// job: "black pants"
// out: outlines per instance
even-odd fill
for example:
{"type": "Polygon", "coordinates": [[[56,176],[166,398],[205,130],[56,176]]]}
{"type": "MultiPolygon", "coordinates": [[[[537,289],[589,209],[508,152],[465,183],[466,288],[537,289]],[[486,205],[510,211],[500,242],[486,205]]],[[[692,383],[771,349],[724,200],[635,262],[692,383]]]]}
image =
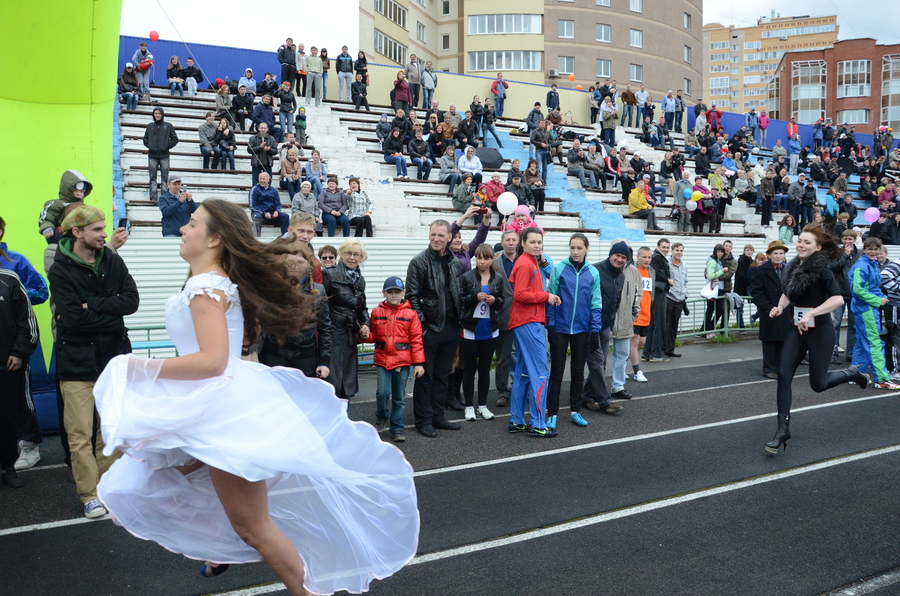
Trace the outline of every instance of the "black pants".
{"type": "Polygon", "coordinates": [[[588,366],[588,377],[584,385],[582,401],[592,400],[602,407],[604,407],[613,401],[605,384],[606,361],[611,340],[611,329],[603,329],[600,333],[600,345],[598,350],[589,353],[587,358],[588,366]]]}
{"type": "Polygon", "coordinates": [[[544,211],[545,197],[545,190],[542,188],[539,189],[531,188],[535,203],[535,210],[539,212],[544,211]]]}
{"type": "Polygon", "coordinates": [[[355,100],[355,109],[360,111],[360,107],[363,106],[365,107],[367,111],[371,111],[366,96],[362,95],[358,95],[355,100]]]}
{"type": "Polygon", "coordinates": [[[365,237],[373,237],[373,230],[371,217],[368,214],[361,217],[355,217],[350,220],[350,225],[355,227],[355,237],[362,237],[365,232],[365,237]]]}
{"type": "Polygon", "coordinates": [[[294,85],[295,92],[297,96],[305,98],[306,94],[307,76],[306,74],[296,74],[295,79],[297,84],[294,85]]]}
{"type": "Polygon", "coordinates": [[[571,347],[571,360],[570,369],[571,379],[569,396],[571,409],[573,413],[580,411],[584,389],[584,370],[587,357],[590,332],[570,335],[551,331],[550,349],[551,353],[550,383],[547,399],[547,416],[558,415],[561,387],[565,370],[568,348],[571,347]]]}
{"type": "Polygon", "coordinates": [[[425,357],[424,374],[416,378],[413,393],[415,424],[418,429],[445,420],[444,411],[448,380],[460,340],[461,330],[458,323],[448,321],[440,331],[428,330],[423,339],[425,357]]]}
{"type": "Polygon", "coordinates": [[[804,356],[808,353],[810,387],[818,393],[847,382],[849,376],[843,371],[828,372],[835,340],[835,328],[826,320],[830,319],[830,314],[816,317],[816,327],[809,329],[801,335],[795,326],[791,329],[783,346],[778,370],[777,401],[779,415],[789,415],[792,401],[791,385],[794,375],[804,356]]]}
{"type": "MultiPolygon", "coordinates": [[[[724,316],[724,298],[718,298],[715,300],[707,300],[706,307],[703,331],[713,331],[715,328],[715,321],[724,316]]],[[[833,346],[833,341],[831,345],[833,346]]]]}
{"type": "MultiPolygon", "coordinates": [[[[416,83],[409,83],[410,93],[412,100],[410,105],[414,107],[419,105],[419,94],[421,85],[416,83]]],[[[408,108],[404,113],[408,114],[408,108]]]]}
{"type": "Polygon", "coordinates": [[[510,375],[511,359],[514,340],[512,331],[500,329],[496,344],[495,387],[501,397],[510,398],[510,375]]]}
{"type": "Polygon", "coordinates": [[[478,373],[478,406],[486,406],[488,393],[490,385],[490,372],[493,356],[497,343],[496,338],[481,340],[461,339],[461,345],[462,355],[464,363],[462,386],[464,395],[465,406],[469,407],[473,406],[475,373],[478,373]]]}
{"type": "Polygon", "coordinates": [[[295,86],[296,69],[295,65],[286,64],[282,64],[281,75],[282,83],[286,82],[290,82],[292,90],[295,86]]]}
{"type": "Polygon", "coordinates": [[[664,352],[667,356],[675,352],[675,343],[679,325],[685,303],[684,301],[678,301],[667,299],[666,300],[666,329],[664,341],[664,352]]]}
{"type": "Polygon", "coordinates": [[[643,351],[643,355],[648,358],[663,358],[665,351],[665,340],[667,328],[666,319],[668,301],[665,292],[655,291],[651,307],[651,315],[647,339],[643,351]]]}
{"type": "Polygon", "coordinates": [[[22,366],[18,371],[0,371],[0,469],[4,470],[12,468],[18,458],[17,436],[16,429],[18,419],[25,405],[28,381],[27,366],[22,366]]]}
{"type": "Polygon", "coordinates": [[[784,341],[762,341],[763,365],[763,374],[778,373],[779,364],[781,360],[784,343],[784,341]]]}

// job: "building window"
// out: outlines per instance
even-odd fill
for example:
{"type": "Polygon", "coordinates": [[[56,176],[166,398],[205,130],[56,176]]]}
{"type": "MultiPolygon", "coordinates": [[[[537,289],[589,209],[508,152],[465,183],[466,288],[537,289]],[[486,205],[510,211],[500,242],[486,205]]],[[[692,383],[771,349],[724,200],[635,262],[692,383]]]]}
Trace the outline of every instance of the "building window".
{"type": "Polygon", "coordinates": [[[417,40],[424,42],[426,41],[426,28],[424,24],[420,22],[417,22],[417,40]]]}
{"type": "Polygon", "coordinates": [[[449,16],[450,14],[450,0],[442,0],[441,5],[441,15],[444,16],[449,16]]]}
{"type": "Polygon", "coordinates": [[[607,78],[611,77],[611,62],[608,60],[596,59],[596,77],[602,77],[607,78]]]}
{"type": "Polygon", "coordinates": [[[710,96],[728,96],[730,92],[730,87],[712,87],[710,90],[710,96]]]}
{"type": "Polygon", "coordinates": [[[689,96],[692,94],[691,90],[692,86],[692,82],[691,79],[684,78],[683,81],[683,89],[682,89],[684,94],[689,96]]]}
{"type": "Polygon", "coordinates": [[[574,21],[570,20],[558,20],[558,38],[565,38],[574,39],[574,21]]]}
{"type": "MultiPolygon", "coordinates": [[[[469,35],[496,34],[542,34],[541,23],[541,15],[523,14],[489,14],[487,15],[477,15],[469,16],[468,22],[469,30],[469,35]]],[[[560,21],[560,37],[562,37],[562,25],[564,21],[560,21]]]]}
{"type": "Polygon", "coordinates": [[[637,82],[642,82],[642,65],[632,64],[630,66],[630,80],[637,82]]]}
{"type": "Polygon", "coordinates": [[[761,47],[761,42],[757,41],[755,42],[745,42],[744,45],[744,50],[753,50],[760,49],[761,47]]]}
{"type": "Polygon", "coordinates": [[[867,97],[871,95],[871,61],[867,60],[838,61],[837,98],[850,97],[867,97]]]}
{"type": "Polygon", "coordinates": [[[609,43],[611,40],[611,29],[610,25],[604,24],[596,24],[596,41],[609,43]]]}
{"type": "Polygon", "coordinates": [[[743,77],[743,85],[758,84],[761,82],[761,77],[758,75],[754,75],[752,76],[747,76],[743,77]]]}
{"type": "Polygon", "coordinates": [[[638,47],[638,48],[642,47],[642,31],[640,30],[630,29],[630,43],[631,47],[638,47]]]}
{"type": "Polygon", "coordinates": [[[418,3],[423,6],[426,6],[425,0],[417,0],[418,3]]]}
{"type": "Polygon", "coordinates": [[[560,74],[570,74],[574,73],[574,57],[558,56],[558,69],[560,74]]]}
{"type": "Polygon", "coordinates": [[[374,34],[374,50],[378,53],[401,65],[405,64],[406,60],[407,48],[395,40],[375,29],[374,34]]]}
{"type": "Polygon", "coordinates": [[[882,75],[881,124],[900,131],[900,54],[882,56],[882,75]]]}
{"type": "Polygon", "coordinates": [[[799,35],[805,35],[819,33],[831,32],[835,31],[835,24],[829,24],[827,25],[823,25],[794,28],[789,28],[766,30],[762,31],[762,38],[777,38],[794,36],[799,35]]]}
{"type": "Polygon", "coordinates": [[[482,51],[478,52],[469,52],[469,72],[484,71],[518,70],[537,71],[542,70],[542,52],[536,51],[482,51]]]}
{"type": "Polygon", "coordinates": [[[765,90],[768,115],[771,119],[779,119],[780,109],[780,81],[779,77],[774,77],[767,86],[765,90]]]}
{"type": "Polygon", "coordinates": [[[712,73],[729,72],[729,66],[727,65],[712,65],[714,66],[710,66],[709,72],[712,73]]]}
{"type": "Polygon", "coordinates": [[[749,108],[764,107],[766,103],[764,100],[753,100],[749,101],[743,101],[743,108],[749,108]]]}
{"type": "Polygon", "coordinates": [[[610,5],[610,0],[596,0],[596,5],[599,6],[604,6],[609,7],[610,5]]]}
{"type": "Polygon", "coordinates": [[[407,10],[403,7],[393,0],[375,0],[375,10],[390,20],[404,29],[407,29],[407,10]]]}
{"type": "Polygon", "coordinates": [[[642,6],[643,0],[630,0],[630,9],[632,12],[636,12],[641,13],[642,11],[642,6]]]}
{"type": "Polygon", "coordinates": [[[792,63],[791,116],[797,118],[798,123],[805,124],[812,124],[817,120],[825,117],[826,105],[826,63],[822,61],[800,61],[792,63]]]}
{"type": "Polygon", "coordinates": [[[689,46],[684,46],[684,60],[685,62],[690,64],[692,62],[691,47],[689,46]]]}
{"type": "Polygon", "coordinates": [[[441,51],[450,51],[450,34],[441,34],[441,51]]]}
{"type": "Polygon", "coordinates": [[[863,109],[858,109],[854,110],[837,111],[837,123],[860,124],[868,124],[869,118],[869,110],[863,109]]]}
{"type": "Polygon", "coordinates": [[[732,55],[730,58],[730,62],[733,63],[739,63],[741,59],[742,58],[738,55],[732,55]]]}
{"type": "Polygon", "coordinates": [[[730,69],[730,73],[731,75],[735,75],[739,74],[740,70],[739,68],[735,67],[730,69]]]}
{"type": "Polygon", "coordinates": [[[710,49],[714,51],[716,50],[720,50],[727,49],[729,46],[729,42],[725,41],[727,42],[715,42],[710,44],[710,49]]]}
{"type": "Polygon", "coordinates": [[[691,14],[685,12],[683,16],[683,24],[684,28],[690,30],[691,28],[692,19],[691,14]]]}
{"type": "Polygon", "coordinates": [[[732,46],[731,44],[730,50],[733,52],[737,52],[739,49],[739,45],[733,44],[732,46]]]}
{"type": "Polygon", "coordinates": [[[726,61],[730,59],[730,53],[716,53],[710,55],[710,61],[726,61]]]}
{"type": "Polygon", "coordinates": [[[725,87],[725,88],[729,87],[729,77],[715,77],[710,79],[710,87],[725,87]]]}

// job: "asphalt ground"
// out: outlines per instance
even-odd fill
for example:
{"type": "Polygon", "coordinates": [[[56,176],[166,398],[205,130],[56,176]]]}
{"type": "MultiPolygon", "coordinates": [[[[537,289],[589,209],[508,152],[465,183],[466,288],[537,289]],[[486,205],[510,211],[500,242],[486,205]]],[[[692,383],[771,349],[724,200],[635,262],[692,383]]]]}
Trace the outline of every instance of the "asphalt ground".
{"type": "MultiPolygon", "coordinates": [[[[463,422],[462,431],[440,431],[436,439],[424,438],[410,428],[402,448],[415,469],[422,524],[418,557],[392,578],[371,584],[374,595],[689,594],[693,595],[900,594],[900,431],[900,394],[845,385],[820,394],[812,392],[802,366],[794,383],[793,436],[786,451],[773,458],[762,449],[775,430],[775,381],[762,378],[759,342],[752,340],[729,344],[700,343],[679,349],[685,356],[667,363],[642,363],[649,383],[627,383],[633,397],[616,417],[584,411],[590,425],[582,429],[569,423],[567,409],[560,409],[559,437],[545,440],[507,433],[508,409],[494,408],[497,420],[463,422]]],[[[217,579],[199,577],[199,564],[132,536],[106,519],[85,523],[56,437],[47,437],[38,468],[22,473],[29,485],[19,490],[0,488],[0,594],[71,595],[112,595],[287,594],[264,564],[234,566],[217,579]]],[[[360,394],[350,407],[351,418],[372,421],[374,377],[363,373],[360,394]]],[[[565,383],[560,403],[568,403],[565,383]]]]}

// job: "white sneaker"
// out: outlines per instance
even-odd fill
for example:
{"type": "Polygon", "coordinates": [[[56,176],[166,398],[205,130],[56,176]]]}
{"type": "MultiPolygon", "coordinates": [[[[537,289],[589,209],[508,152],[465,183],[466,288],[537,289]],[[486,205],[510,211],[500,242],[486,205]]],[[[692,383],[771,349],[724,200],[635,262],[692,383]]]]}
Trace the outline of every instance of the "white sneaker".
{"type": "Polygon", "coordinates": [[[639,370],[634,376],[634,380],[638,382],[648,382],[648,380],[644,374],[643,371],[639,370]]]}
{"type": "Polygon", "coordinates": [[[845,349],[839,346],[837,348],[837,352],[842,353],[846,352],[845,351],[845,349]]]}
{"type": "Polygon", "coordinates": [[[40,460],[39,444],[26,441],[19,441],[20,454],[14,465],[14,470],[23,470],[31,468],[37,464],[40,460]]]}
{"type": "Polygon", "coordinates": [[[895,372],[890,374],[890,380],[896,382],[900,382],[900,372],[895,372]]]}
{"type": "Polygon", "coordinates": [[[108,514],[108,511],[99,499],[94,499],[84,503],[84,516],[90,519],[101,517],[108,514]]]}
{"type": "Polygon", "coordinates": [[[466,406],[468,407],[465,407],[465,419],[468,420],[475,420],[476,416],[474,407],[470,406],[466,406]]]}
{"type": "Polygon", "coordinates": [[[484,419],[487,420],[493,419],[494,417],[493,413],[489,411],[486,406],[479,406],[477,412],[478,415],[484,419]]]}

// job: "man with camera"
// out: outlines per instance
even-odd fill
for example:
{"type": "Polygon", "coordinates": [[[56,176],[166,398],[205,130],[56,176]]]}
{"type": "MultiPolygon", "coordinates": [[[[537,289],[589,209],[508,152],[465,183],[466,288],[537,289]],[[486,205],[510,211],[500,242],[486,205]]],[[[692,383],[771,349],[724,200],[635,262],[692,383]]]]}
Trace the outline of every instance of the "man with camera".
{"type": "Polygon", "coordinates": [[[162,237],[182,237],[180,228],[186,225],[190,220],[191,215],[199,205],[193,201],[192,194],[182,187],[181,178],[176,174],[170,174],[167,183],[168,190],[159,196],[159,207],[162,214],[162,237]]]}

